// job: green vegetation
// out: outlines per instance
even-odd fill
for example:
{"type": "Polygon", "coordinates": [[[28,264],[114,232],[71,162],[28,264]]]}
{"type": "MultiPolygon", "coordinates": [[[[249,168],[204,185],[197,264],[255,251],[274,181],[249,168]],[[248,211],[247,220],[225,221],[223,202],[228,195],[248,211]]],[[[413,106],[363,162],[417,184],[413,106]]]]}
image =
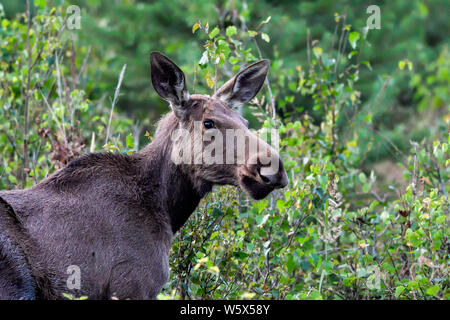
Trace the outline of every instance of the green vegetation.
{"type": "Polygon", "coordinates": [[[155,121],[169,108],[151,89],[149,77],[149,51],[163,51],[182,67],[194,92],[210,93],[243,66],[261,58],[271,59],[270,75],[263,92],[242,111],[254,129],[276,127],[281,135],[281,154],[290,178],[290,186],[261,201],[251,201],[239,190],[229,187],[218,188],[207,197],[174,239],[171,255],[171,278],[160,295],[160,299],[449,299],[449,256],[449,109],[450,65],[446,1],[391,1],[381,5],[381,30],[365,29],[367,15],[364,1],[287,1],[275,6],[272,1],[168,1],[149,3],[144,1],[124,0],[106,4],[92,0],[68,2],[37,0],[28,9],[12,1],[0,1],[0,111],[0,189],[11,189],[32,186],[80,154],[96,151],[132,153],[145,145],[152,136],[155,121]],[[81,30],[68,30],[66,9],[71,3],[82,7],[81,30]]]}

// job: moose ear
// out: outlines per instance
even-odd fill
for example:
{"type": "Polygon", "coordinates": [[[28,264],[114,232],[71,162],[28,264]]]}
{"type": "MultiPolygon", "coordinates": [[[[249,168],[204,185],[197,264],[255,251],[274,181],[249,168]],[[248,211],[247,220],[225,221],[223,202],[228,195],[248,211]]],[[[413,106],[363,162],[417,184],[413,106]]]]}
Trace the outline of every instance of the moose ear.
{"type": "Polygon", "coordinates": [[[168,58],[159,52],[152,52],[150,56],[151,72],[151,79],[154,88],[159,95],[170,103],[172,109],[179,118],[184,118],[187,113],[187,102],[189,99],[189,94],[187,88],[184,74],[178,66],[168,58]]]}
{"type": "Polygon", "coordinates": [[[270,64],[269,60],[261,60],[245,68],[224,84],[216,93],[214,97],[223,101],[228,104],[231,108],[236,108],[248,102],[255,97],[263,85],[269,69],[270,64]]]}

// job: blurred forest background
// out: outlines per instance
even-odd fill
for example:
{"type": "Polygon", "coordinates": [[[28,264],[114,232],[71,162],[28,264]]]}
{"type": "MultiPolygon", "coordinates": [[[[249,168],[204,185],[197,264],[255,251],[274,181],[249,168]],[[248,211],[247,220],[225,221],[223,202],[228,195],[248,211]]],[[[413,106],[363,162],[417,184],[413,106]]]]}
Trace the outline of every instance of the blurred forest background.
{"type": "Polygon", "coordinates": [[[241,111],[249,120],[253,129],[276,126],[281,134],[281,152],[291,179],[289,187],[262,201],[251,201],[240,191],[229,187],[219,188],[204,201],[175,239],[171,255],[171,278],[159,299],[449,299],[448,269],[450,244],[448,236],[448,184],[449,166],[448,147],[450,87],[449,21],[450,3],[444,0],[378,1],[246,1],[228,0],[224,1],[52,0],[0,0],[0,187],[5,190],[32,186],[79,155],[88,152],[136,152],[151,140],[157,120],[170,109],[151,87],[149,65],[150,51],[161,51],[183,68],[191,92],[212,94],[215,83],[220,85],[245,65],[262,58],[271,59],[270,75],[262,93],[241,111]],[[380,29],[367,29],[370,4],[380,7],[380,29]],[[74,19],[77,10],[72,5],[80,7],[79,29],[74,19]]]}

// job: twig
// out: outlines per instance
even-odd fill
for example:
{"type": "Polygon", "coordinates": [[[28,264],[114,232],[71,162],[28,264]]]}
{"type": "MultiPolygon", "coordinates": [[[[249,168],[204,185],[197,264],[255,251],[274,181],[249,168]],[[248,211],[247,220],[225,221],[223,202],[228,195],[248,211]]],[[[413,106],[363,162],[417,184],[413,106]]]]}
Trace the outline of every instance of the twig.
{"type": "Polygon", "coordinates": [[[432,161],[434,168],[435,172],[436,171],[438,182],[439,180],[439,186],[438,191],[446,197],[447,197],[447,194],[444,181],[443,181],[439,166],[437,162],[432,161]]]}
{"type": "Polygon", "coordinates": [[[332,119],[332,125],[331,130],[332,140],[331,153],[333,157],[332,158],[332,163],[336,163],[335,162],[337,158],[335,154],[336,152],[336,147],[337,143],[336,138],[336,103],[334,98],[333,97],[331,105],[332,119]]]}
{"type": "Polygon", "coordinates": [[[116,89],[115,90],[114,98],[113,99],[111,109],[109,120],[107,128],[106,138],[105,140],[105,144],[107,144],[109,139],[110,129],[113,114],[115,105],[117,103],[120,89],[123,78],[126,69],[126,65],[125,63],[121,71],[116,89]]]}
{"type": "MultiPolygon", "coordinates": [[[[55,64],[56,66],[57,83],[58,93],[58,97],[60,105],[62,111],[64,111],[63,104],[63,92],[61,82],[62,74],[59,67],[59,61],[58,54],[56,54],[55,64]]],[[[68,142],[67,138],[65,125],[64,112],[61,112],[61,121],[63,138],[66,146],[68,145],[68,142]]]]}
{"type": "Polygon", "coordinates": [[[92,46],[90,45],[88,49],[87,53],[84,59],[81,67],[78,74],[77,79],[80,79],[82,75],[82,74],[84,71],[87,64],[87,61],[91,52],[92,46]]]}
{"type": "Polygon", "coordinates": [[[71,70],[72,82],[73,88],[76,88],[78,83],[78,77],[76,71],[76,51],[74,45],[73,35],[72,34],[71,45],[72,55],[71,66],[71,70]]]}
{"type": "Polygon", "coordinates": [[[346,33],[345,27],[346,17],[347,16],[343,15],[343,19],[341,35],[339,40],[337,57],[335,67],[335,74],[339,73],[338,72],[338,67],[340,60],[342,52],[343,53],[342,49],[342,45],[344,40],[344,36],[346,33]]]}
{"type": "MultiPolygon", "coordinates": [[[[43,92],[41,91],[40,91],[43,98],[45,104],[48,108],[54,119],[61,131],[63,131],[64,130],[61,123],[59,121],[57,117],[53,111],[53,110],[49,104],[47,99],[43,92]]],[[[67,146],[67,142],[66,140],[66,144],[67,146]]]]}
{"type": "Polygon", "coordinates": [[[23,162],[23,157],[20,153],[16,146],[15,140],[8,135],[7,131],[0,130],[0,133],[5,135],[8,140],[10,144],[13,149],[13,153],[14,151],[23,162]]]}
{"type": "Polygon", "coordinates": [[[24,110],[24,138],[23,145],[24,143],[23,158],[23,164],[21,178],[22,176],[22,188],[24,188],[26,183],[26,175],[25,170],[28,165],[28,125],[29,120],[28,116],[30,95],[31,75],[32,57],[32,49],[30,46],[30,38],[31,20],[31,16],[29,0],[26,0],[26,11],[27,23],[26,44],[26,48],[28,57],[27,64],[27,77],[25,97],[24,110]]]}
{"type": "Polygon", "coordinates": [[[384,203],[386,200],[386,194],[382,195],[384,196],[382,197],[376,193],[377,192],[373,190],[370,192],[380,203],[384,203]]]}
{"type": "Polygon", "coordinates": [[[197,62],[195,62],[194,65],[194,71],[193,86],[193,92],[195,95],[196,91],[196,87],[197,73],[197,62]]]}
{"type": "Polygon", "coordinates": [[[418,167],[417,148],[418,144],[415,142],[410,140],[410,143],[414,150],[413,159],[413,165],[414,165],[411,183],[412,192],[413,198],[413,202],[415,201],[417,194],[417,175],[418,167]]]}
{"type": "Polygon", "coordinates": [[[313,71],[313,67],[311,61],[311,45],[310,47],[311,41],[311,37],[310,30],[308,27],[307,32],[307,57],[309,68],[309,73],[311,74],[313,71]]]}
{"type": "MultiPolygon", "coordinates": [[[[274,123],[274,127],[276,128],[276,112],[275,99],[272,92],[269,79],[267,75],[265,81],[265,85],[266,85],[271,103],[272,113],[272,119],[274,123]]],[[[258,53],[259,59],[263,59],[262,53],[255,37],[253,37],[252,40],[256,48],[258,53]]],[[[248,28],[246,24],[245,25],[245,21],[242,17],[242,27],[244,31],[248,32],[248,28]]]]}

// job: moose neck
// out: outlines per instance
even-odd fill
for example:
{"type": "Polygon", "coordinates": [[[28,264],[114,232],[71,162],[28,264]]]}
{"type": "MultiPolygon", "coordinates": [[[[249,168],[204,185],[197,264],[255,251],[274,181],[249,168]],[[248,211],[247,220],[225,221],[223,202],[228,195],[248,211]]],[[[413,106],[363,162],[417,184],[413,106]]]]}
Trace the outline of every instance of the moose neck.
{"type": "Polygon", "coordinates": [[[203,182],[196,181],[187,168],[181,165],[177,165],[171,160],[172,146],[170,138],[170,132],[175,128],[169,116],[161,121],[160,125],[163,129],[158,128],[155,138],[152,142],[139,152],[144,162],[143,182],[144,196],[146,198],[155,200],[152,204],[157,201],[162,207],[157,209],[161,210],[168,215],[173,234],[182,227],[198,205],[200,201],[212,188],[212,184],[203,182]]]}

